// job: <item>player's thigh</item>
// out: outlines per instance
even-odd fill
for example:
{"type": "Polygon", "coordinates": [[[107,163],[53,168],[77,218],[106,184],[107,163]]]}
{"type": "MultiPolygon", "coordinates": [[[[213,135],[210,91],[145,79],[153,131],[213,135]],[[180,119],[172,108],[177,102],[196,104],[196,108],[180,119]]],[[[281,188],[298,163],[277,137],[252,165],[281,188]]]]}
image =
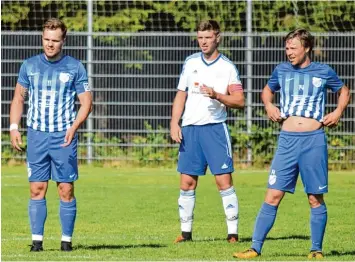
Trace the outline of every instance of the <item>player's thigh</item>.
{"type": "Polygon", "coordinates": [[[298,164],[299,146],[299,139],[293,136],[287,135],[282,132],[279,137],[278,142],[278,146],[273,159],[270,170],[268,181],[268,188],[273,189],[281,190],[281,191],[293,193],[295,190],[296,185],[299,172],[298,164]]]}
{"type": "Polygon", "coordinates": [[[212,124],[204,126],[200,133],[199,137],[202,150],[204,154],[212,174],[216,175],[221,174],[228,174],[234,172],[233,161],[233,155],[230,136],[226,123],[219,123],[217,124],[212,124]]]}
{"type": "Polygon", "coordinates": [[[67,182],[67,183],[75,181],[78,179],[78,174],[77,151],[78,135],[76,134],[71,142],[68,146],[64,147],[61,145],[64,143],[65,131],[61,132],[57,132],[51,133],[50,140],[51,141],[50,146],[51,167],[52,171],[52,180],[59,182],[67,182]]]}
{"type": "Polygon", "coordinates": [[[300,172],[302,181],[304,185],[305,192],[311,194],[322,194],[328,192],[328,154],[326,138],[324,133],[318,133],[318,134],[308,137],[304,144],[306,145],[300,156],[299,163],[300,172]]]}
{"type": "Polygon", "coordinates": [[[199,126],[186,126],[182,128],[182,134],[183,138],[179,148],[178,167],[177,169],[179,173],[190,175],[204,175],[206,171],[207,163],[198,140],[198,129],[202,128],[199,126]]]}
{"type": "Polygon", "coordinates": [[[48,181],[51,177],[51,164],[48,147],[49,145],[49,133],[35,130],[31,128],[28,128],[27,135],[27,164],[28,178],[29,182],[39,182],[48,181]]]}

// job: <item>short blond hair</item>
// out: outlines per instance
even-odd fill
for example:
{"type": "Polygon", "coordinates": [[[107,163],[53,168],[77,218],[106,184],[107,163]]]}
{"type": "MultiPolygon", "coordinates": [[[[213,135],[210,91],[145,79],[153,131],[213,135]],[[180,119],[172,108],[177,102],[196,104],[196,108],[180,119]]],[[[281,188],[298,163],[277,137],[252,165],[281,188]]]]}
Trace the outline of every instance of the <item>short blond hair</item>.
{"type": "Polygon", "coordinates": [[[196,29],[196,31],[214,31],[216,34],[217,36],[220,32],[220,27],[217,21],[213,20],[202,20],[198,25],[196,29]]]}
{"type": "Polygon", "coordinates": [[[43,32],[47,29],[51,30],[55,30],[59,28],[60,28],[63,34],[62,35],[63,39],[67,38],[66,37],[67,32],[67,28],[65,24],[60,19],[54,18],[50,18],[44,23],[43,28],[43,32]]]}

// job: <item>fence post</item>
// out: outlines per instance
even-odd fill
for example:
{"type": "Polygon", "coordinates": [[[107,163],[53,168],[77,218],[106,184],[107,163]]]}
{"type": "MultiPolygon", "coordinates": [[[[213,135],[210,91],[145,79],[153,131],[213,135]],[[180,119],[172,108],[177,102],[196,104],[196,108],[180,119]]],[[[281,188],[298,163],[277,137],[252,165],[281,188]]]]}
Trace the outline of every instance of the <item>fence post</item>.
{"type": "MultiPolygon", "coordinates": [[[[93,92],[92,70],[92,39],[93,15],[92,17],[93,9],[93,5],[92,0],[87,0],[87,33],[88,31],[87,40],[87,66],[88,82],[89,86],[93,92]]],[[[92,148],[93,121],[92,114],[91,112],[87,120],[87,163],[91,165],[93,155],[92,148]]]]}
{"type": "MultiPolygon", "coordinates": [[[[253,93],[252,92],[252,78],[253,74],[252,67],[252,59],[253,61],[252,52],[253,43],[252,34],[252,0],[247,0],[247,48],[246,52],[247,68],[247,132],[249,137],[251,135],[252,121],[252,97],[253,93]]],[[[250,142],[249,141],[247,152],[247,159],[248,165],[252,165],[252,151],[250,142]]]]}

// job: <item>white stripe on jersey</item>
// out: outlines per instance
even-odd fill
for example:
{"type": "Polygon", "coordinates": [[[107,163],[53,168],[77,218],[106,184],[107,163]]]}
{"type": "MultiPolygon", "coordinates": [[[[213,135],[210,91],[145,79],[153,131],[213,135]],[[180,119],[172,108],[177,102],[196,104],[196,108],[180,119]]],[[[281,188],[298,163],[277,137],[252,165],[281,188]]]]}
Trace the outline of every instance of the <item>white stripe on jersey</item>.
{"type": "Polygon", "coordinates": [[[47,105],[46,96],[46,91],[48,79],[48,71],[45,71],[44,76],[43,74],[42,85],[42,95],[40,107],[40,115],[41,123],[40,130],[42,131],[46,131],[46,118],[45,120],[46,114],[46,103],[47,105]]]}
{"type": "Polygon", "coordinates": [[[50,99],[49,108],[49,124],[48,129],[49,127],[49,132],[54,132],[54,113],[56,93],[56,83],[57,73],[54,71],[53,71],[51,83],[52,84],[51,87],[50,99]]]}
{"type": "Polygon", "coordinates": [[[323,94],[325,93],[320,93],[316,102],[316,106],[315,111],[313,118],[316,119],[317,119],[321,112],[320,111],[321,106],[320,106],[322,98],[323,98],[323,94]]]}
{"type": "Polygon", "coordinates": [[[70,113],[69,102],[71,97],[70,94],[70,88],[67,88],[65,97],[66,97],[65,115],[66,129],[68,129],[70,128],[70,113]]]}

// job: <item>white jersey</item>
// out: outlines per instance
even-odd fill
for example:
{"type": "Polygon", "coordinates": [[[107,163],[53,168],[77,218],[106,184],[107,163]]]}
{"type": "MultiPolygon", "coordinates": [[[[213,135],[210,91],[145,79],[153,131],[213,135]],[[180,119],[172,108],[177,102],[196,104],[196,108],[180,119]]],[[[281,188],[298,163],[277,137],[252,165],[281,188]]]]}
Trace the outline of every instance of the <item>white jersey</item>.
{"type": "Polygon", "coordinates": [[[182,126],[193,125],[203,125],[213,123],[218,123],[226,121],[227,115],[226,106],[215,99],[213,99],[206,97],[201,93],[200,88],[204,85],[211,87],[218,93],[224,94],[228,94],[228,86],[233,85],[242,91],[242,87],[238,71],[234,64],[226,57],[221,54],[212,62],[205,60],[201,51],[188,57],[185,61],[177,89],[188,92],[184,113],[182,119],[182,126]]]}

